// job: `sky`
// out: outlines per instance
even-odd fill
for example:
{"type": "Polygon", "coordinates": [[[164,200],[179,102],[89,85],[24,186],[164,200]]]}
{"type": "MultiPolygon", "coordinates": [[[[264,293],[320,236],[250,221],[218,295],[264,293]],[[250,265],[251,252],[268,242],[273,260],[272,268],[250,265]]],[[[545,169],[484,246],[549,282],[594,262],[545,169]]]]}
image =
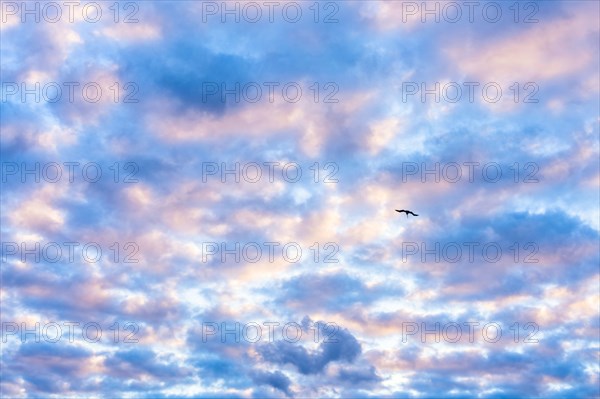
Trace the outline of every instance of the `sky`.
{"type": "Polygon", "coordinates": [[[591,398],[600,396],[600,243],[599,67],[600,3],[593,1],[426,2],[396,1],[184,1],[0,2],[1,130],[1,397],[14,398],[591,398]]]}

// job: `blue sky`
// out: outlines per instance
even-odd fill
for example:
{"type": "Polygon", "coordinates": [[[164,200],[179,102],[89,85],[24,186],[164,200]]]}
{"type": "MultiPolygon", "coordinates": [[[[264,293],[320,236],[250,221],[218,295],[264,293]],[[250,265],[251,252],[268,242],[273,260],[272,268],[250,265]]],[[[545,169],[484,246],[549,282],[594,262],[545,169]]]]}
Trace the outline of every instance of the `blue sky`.
{"type": "Polygon", "coordinates": [[[599,4],[591,1],[467,2],[351,1],[208,2],[204,1],[79,2],[75,5],[2,1],[1,24],[2,287],[2,396],[30,398],[48,397],[407,398],[527,398],[598,397],[599,393],[599,113],[599,4]],[[418,217],[399,214],[394,209],[412,209],[418,217]]]}

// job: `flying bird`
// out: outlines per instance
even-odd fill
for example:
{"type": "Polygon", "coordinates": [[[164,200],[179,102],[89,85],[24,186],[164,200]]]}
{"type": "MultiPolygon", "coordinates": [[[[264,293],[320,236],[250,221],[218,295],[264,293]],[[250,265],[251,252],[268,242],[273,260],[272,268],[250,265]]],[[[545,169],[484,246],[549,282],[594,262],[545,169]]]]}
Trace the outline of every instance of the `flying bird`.
{"type": "Polygon", "coordinates": [[[401,213],[405,213],[408,218],[409,213],[410,214],[414,216],[418,216],[419,215],[414,213],[414,212],[407,210],[398,210],[396,209],[397,212],[401,213]]]}

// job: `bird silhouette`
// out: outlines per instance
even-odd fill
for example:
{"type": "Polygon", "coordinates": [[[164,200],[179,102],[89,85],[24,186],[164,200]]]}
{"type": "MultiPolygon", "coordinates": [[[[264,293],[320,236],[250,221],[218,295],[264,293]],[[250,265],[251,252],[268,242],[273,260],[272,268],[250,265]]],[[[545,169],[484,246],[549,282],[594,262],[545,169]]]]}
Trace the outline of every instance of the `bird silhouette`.
{"type": "Polygon", "coordinates": [[[407,210],[398,210],[396,209],[397,212],[401,213],[405,213],[408,218],[409,213],[410,214],[414,216],[418,216],[419,215],[414,213],[414,212],[407,210]]]}

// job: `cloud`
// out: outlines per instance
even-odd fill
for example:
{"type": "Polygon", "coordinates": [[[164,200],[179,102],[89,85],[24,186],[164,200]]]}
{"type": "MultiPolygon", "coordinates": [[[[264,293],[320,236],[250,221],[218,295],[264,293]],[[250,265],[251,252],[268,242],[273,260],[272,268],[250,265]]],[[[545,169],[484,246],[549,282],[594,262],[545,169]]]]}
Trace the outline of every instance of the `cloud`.
{"type": "MultiPolygon", "coordinates": [[[[489,23],[476,8],[476,21],[455,23],[401,19],[408,2],[299,2],[303,18],[294,24],[282,16],[294,9],[294,1],[276,5],[271,23],[264,7],[261,22],[222,22],[219,14],[203,20],[209,2],[139,3],[138,23],[114,23],[114,9],[103,8],[103,19],[94,25],[77,13],[74,21],[22,23],[19,14],[1,24],[3,95],[11,90],[7,83],[98,81],[106,95],[98,102],[34,101],[34,93],[3,96],[1,122],[2,338],[2,394],[12,397],[332,397],[592,397],[598,395],[598,282],[599,192],[597,3],[564,1],[519,3],[520,18],[536,8],[537,24],[515,22],[512,4],[504,4],[501,22],[489,23]],[[494,80],[504,85],[503,101],[495,105],[482,99],[434,102],[432,95],[404,100],[403,82],[461,82],[494,80]],[[6,326],[69,321],[102,325],[103,339],[50,342],[8,333],[6,326]],[[488,343],[478,329],[472,342],[465,328],[456,343],[419,333],[469,321],[502,326],[501,340],[488,343]],[[203,243],[225,243],[227,249],[276,241],[275,260],[270,261],[264,246],[261,260],[251,263],[238,252],[203,260],[203,243]],[[48,261],[43,248],[47,242],[98,243],[103,255],[96,263],[83,258],[80,244],[73,260],[48,261]],[[304,93],[294,104],[277,95],[270,103],[264,82],[298,82],[304,93]],[[271,182],[265,168],[258,183],[234,175],[235,164],[279,162],[271,182]],[[64,168],[61,182],[48,182],[40,171],[49,163],[80,162],[71,183],[64,168]],[[222,92],[252,82],[261,84],[264,96],[254,103],[222,92]],[[514,102],[511,84],[538,83],[537,103],[514,102]],[[280,323],[272,338],[264,328],[259,342],[244,339],[242,326],[280,323]],[[102,178],[95,183],[82,178],[82,165],[92,162],[102,167],[102,178]],[[282,245],[293,242],[302,248],[302,258],[294,263],[281,256],[282,245]],[[284,178],[280,166],[294,162],[303,170],[297,183],[284,178]],[[297,322],[303,334],[297,343],[284,338],[281,327],[297,322]],[[202,327],[207,321],[236,331],[204,337],[202,327]],[[132,333],[123,326],[137,326],[136,343],[114,342],[116,322],[122,339],[132,333]],[[24,261],[4,244],[14,242],[31,248],[24,261]],[[206,177],[204,168],[209,161],[230,172],[206,177]],[[40,176],[22,181],[22,169],[33,170],[39,162],[40,176]],[[450,165],[461,165],[461,179],[452,182],[450,165]],[[414,210],[418,218],[396,214],[399,208],[414,210]],[[421,329],[406,339],[406,322],[421,329]],[[490,262],[493,249],[500,246],[502,258],[490,262]],[[464,243],[476,243],[472,261],[464,243]],[[456,247],[462,250],[460,259],[452,259],[456,247]],[[131,94],[138,102],[121,101],[131,94]],[[331,94],[339,102],[323,102],[331,94]]],[[[244,12],[253,2],[231,6],[244,12]]],[[[133,5],[120,9],[123,18],[133,5]]]]}
{"type": "MultiPolygon", "coordinates": [[[[272,363],[284,365],[289,363],[297,367],[298,371],[303,374],[313,374],[321,372],[329,363],[338,361],[347,362],[352,362],[361,352],[361,346],[353,335],[347,329],[341,330],[336,329],[331,342],[322,341],[317,351],[310,351],[302,346],[293,344],[285,341],[279,341],[275,343],[270,343],[263,346],[259,350],[263,359],[272,363]]],[[[322,332],[325,327],[322,323],[318,327],[322,332]]]]}
{"type": "Polygon", "coordinates": [[[279,371],[272,372],[260,371],[261,370],[252,373],[254,382],[258,384],[266,384],[271,386],[279,390],[284,393],[289,397],[292,397],[292,393],[290,389],[291,380],[284,374],[279,371]]]}
{"type": "Polygon", "coordinates": [[[334,310],[342,310],[355,305],[365,305],[387,296],[397,296],[402,294],[401,288],[381,284],[366,286],[360,279],[343,272],[332,274],[324,274],[320,275],[308,274],[301,275],[283,283],[281,287],[280,301],[291,307],[306,309],[311,309],[317,307],[324,307],[334,310]]]}

